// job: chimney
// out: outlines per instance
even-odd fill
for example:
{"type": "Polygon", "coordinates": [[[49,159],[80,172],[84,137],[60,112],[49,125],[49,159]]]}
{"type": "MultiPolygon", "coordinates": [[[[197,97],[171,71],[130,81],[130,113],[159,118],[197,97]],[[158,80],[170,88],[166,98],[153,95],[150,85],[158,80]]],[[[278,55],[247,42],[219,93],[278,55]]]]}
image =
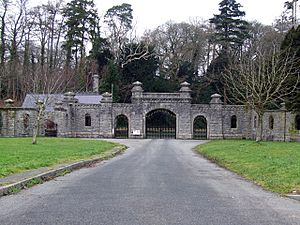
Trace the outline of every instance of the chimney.
{"type": "Polygon", "coordinates": [[[93,76],[92,74],[93,84],[93,92],[95,93],[99,93],[99,75],[95,74],[93,76]]]}

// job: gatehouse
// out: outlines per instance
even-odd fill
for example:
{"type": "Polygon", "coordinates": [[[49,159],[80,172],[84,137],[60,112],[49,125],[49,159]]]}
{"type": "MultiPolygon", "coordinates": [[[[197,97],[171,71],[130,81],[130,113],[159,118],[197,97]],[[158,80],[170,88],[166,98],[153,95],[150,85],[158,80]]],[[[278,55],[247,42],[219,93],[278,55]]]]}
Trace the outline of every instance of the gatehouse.
{"type": "MultiPolygon", "coordinates": [[[[144,92],[141,82],[133,83],[131,99],[131,103],[115,103],[110,93],[98,94],[98,78],[96,74],[92,93],[78,93],[68,92],[64,94],[47,95],[48,101],[46,105],[44,120],[40,128],[40,135],[67,137],[112,138],[131,138],[196,139],[254,139],[257,131],[257,115],[254,110],[242,105],[224,105],[219,94],[212,95],[209,104],[192,104],[190,84],[184,81],[177,93],[156,93],[144,92]]],[[[29,94],[25,99],[22,107],[13,107],[13,100],[6,100],[6,107],[0,108],[0,136],[32,136],[32,129],[37,116],[36,101],[45,99],[45,95],[29,94]]],[[[267,140],[300,140],[300,116],[286,110],[284,106],[279,110],[266,111],[263,120],[263,138],[267,140]]]]}

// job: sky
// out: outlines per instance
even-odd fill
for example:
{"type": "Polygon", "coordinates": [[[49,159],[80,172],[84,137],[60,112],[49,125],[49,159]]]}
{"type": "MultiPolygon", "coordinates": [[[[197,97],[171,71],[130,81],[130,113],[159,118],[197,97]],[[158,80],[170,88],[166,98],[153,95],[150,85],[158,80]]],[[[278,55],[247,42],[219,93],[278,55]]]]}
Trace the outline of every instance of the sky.
{"type": "MultiPolygon", "coordinates": [[[[108,9],[115,5],[120,5],[123,3],[127,3],[132,5],[133,12],[133,16],[136,22],[136,26],[138,33],[142,33],[146,29],[152,29],[171,20],[175,22],[182,22],[184,21],[189,22],[191,18],[199,18],[208,19],[219,13],[218,9],[220,0],[183,0],[185,1],[175,0],[94,0],[100,14],[100,15],[104,15],[107,10],[108,9]]],[[[241,9],[246,12],[246,19],[251,21],[256,20],[266,25],[271,25],[274,20],[279,17],[283,10],[284,2],[288,0],[236,0],[243,6],[241,9]]]]}
{"type": "MultiPolygon", "coordinates": [[[[193,18],[202,18],[206,20],[210,18],[215,14],[219,14],[218,7],[221,0],[94,0],[98,10],[99,14],[103,16],[108,9],[116,5],[120,5],[123,3],[127,3],[132,5],[135,28],[136,28],[138,34],[143,34],[144,30],[149,29],[153,29],[163,24],[168,21],[181,22],[188,22],[193,18]]],[[[274,20],[279,17],[284,9],[284,3],[288,0],[236,0],[243,6],[241,9],[246,12],[246,19],[250,21],[256,20],[266,25],[271,25],[274,20]]],[[[44,3],[49,0],[31,0],[37,3],[38,1],[44,3]]],[[[65,2],[69,2],[71,0],[65,0],[65,2]]]]}

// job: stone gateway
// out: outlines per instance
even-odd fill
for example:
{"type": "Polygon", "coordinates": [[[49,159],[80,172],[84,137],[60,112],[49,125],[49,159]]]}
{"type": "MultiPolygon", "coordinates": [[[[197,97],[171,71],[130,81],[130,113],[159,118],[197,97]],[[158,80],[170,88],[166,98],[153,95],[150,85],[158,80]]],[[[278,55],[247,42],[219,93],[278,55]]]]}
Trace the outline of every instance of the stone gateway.
{"type": "MultiPolygon", "coordinates": [[[[72,92],[47,96],[49,100],[45,110],[45,120],[40,129],[40,135],[64,137],[117,138],[165,138],[188,139],[254,139],[257,131],[257,116],[255,112],[242,105],[224,105],[219,94],[212,94],[210,104],[191,104],[191,91],[189,83],[183,82],[180,89],[177,93],[148,93],[144,91],[140,82],[133,83],[131,103],[114,103],[110,93],[98,94],[98,76],[94,75],[93,93],[76,94],[72,92]]],[[[31,95],[26,96],[22,107],[13,107],[11,100],[6,101],[6,107],[0,109],[0,136],[27,136],[32,135],[32,129],[37,112],[35,105],[36,97],[43,101],[44,95],[31,95]]],[[[300,141],[300,116],[287,111],[283,105],[282,109],[266,112],[263,119],[263,139],[272,140],[300,141]]]]}

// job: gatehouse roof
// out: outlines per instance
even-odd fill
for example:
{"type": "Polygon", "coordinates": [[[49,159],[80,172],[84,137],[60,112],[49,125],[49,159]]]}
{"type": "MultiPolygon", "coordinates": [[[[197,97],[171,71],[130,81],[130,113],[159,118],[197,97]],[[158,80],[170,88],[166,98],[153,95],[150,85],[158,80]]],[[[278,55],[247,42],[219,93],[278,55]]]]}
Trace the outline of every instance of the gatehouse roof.
{"type": "MultiPolygon", "coordinates": [[[[64,99],[64,94],[26,94],[26,96],[23,102],[22,107],[25,108],[34,108],[36,107],[36,103],[37,101],[41,101],[46,102],[46,106],[45,111],[49,112],[54,111],[55,103],[60,102],[64,99]]],[[[102,95],[97,94],[93,93],[76,93],[75,98],[78,99],[78,103],[85,104],[100,104],[101,98],[102,100],[102,95]]]]}

